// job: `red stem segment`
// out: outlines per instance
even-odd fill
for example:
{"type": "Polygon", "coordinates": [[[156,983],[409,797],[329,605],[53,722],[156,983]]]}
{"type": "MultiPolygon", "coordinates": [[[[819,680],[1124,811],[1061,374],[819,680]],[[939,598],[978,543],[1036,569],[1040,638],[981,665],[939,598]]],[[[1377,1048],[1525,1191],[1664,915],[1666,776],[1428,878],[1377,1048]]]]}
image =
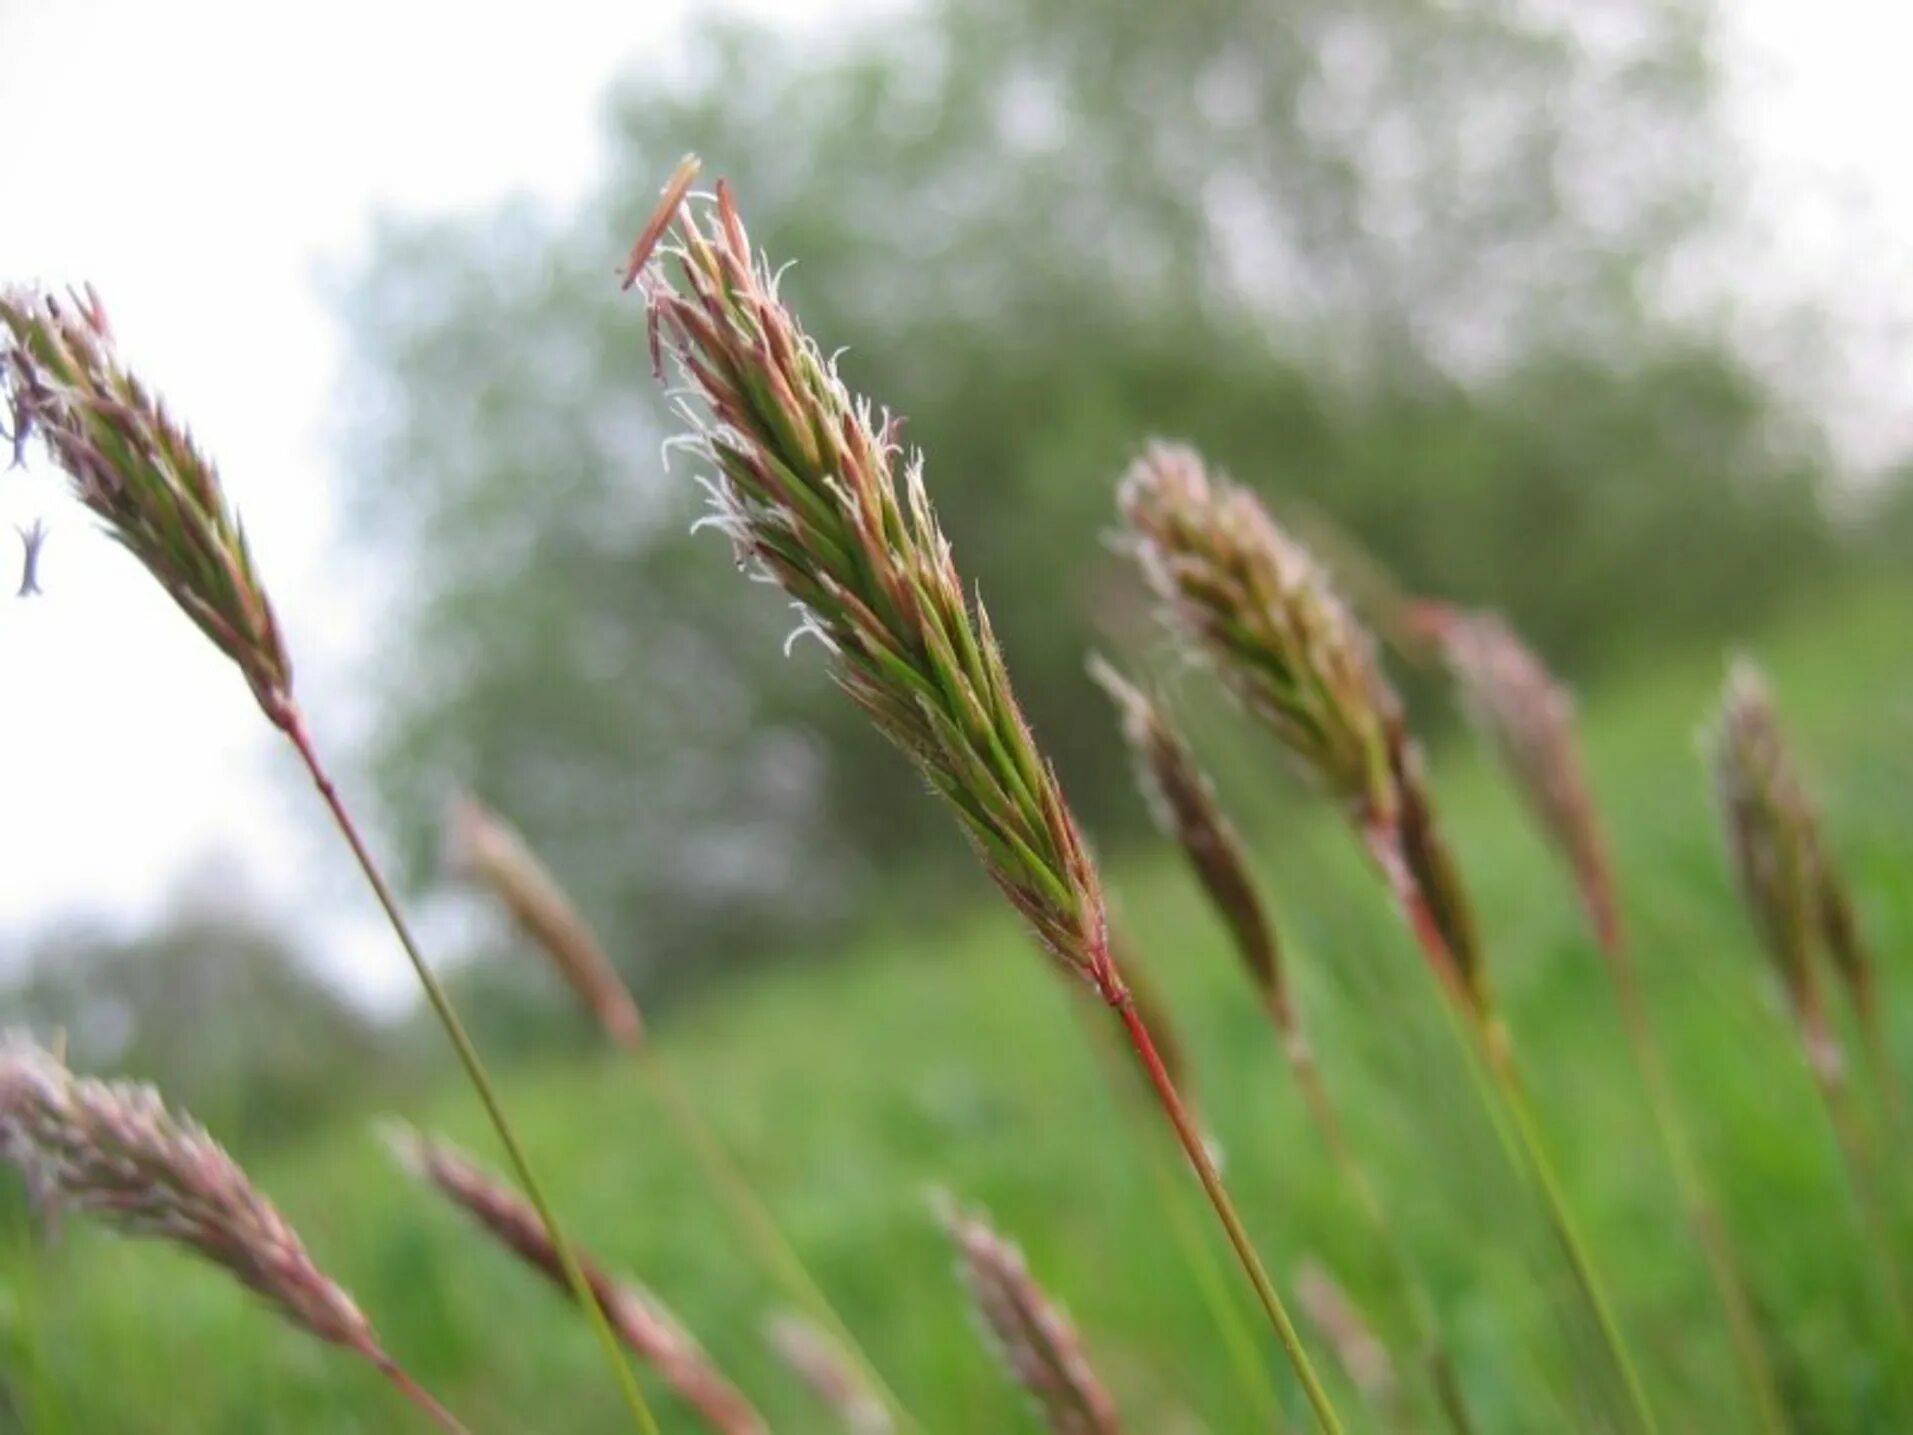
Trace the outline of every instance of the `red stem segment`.
{"type": "Polygon", "coordinates": [[[1103,956],[1098,982],[1102,996],[1118,1014],[1140,1062],[1279,1339],[1297,1375],[1324,1435],[1341,1435],[1342,1426],[1283,1303],[1266,1272],[1203,1141],[1202,1136],[1165,1067],[1146,1026],[1108,956],[1103,956]]]}

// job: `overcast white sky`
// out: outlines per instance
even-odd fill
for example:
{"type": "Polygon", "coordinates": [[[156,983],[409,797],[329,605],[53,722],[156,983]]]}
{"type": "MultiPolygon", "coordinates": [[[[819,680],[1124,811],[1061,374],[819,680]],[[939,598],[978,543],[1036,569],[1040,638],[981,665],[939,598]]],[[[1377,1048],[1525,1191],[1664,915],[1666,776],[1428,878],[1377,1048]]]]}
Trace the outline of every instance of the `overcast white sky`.
{"type": "MultiPolygon", "coordinates": [[[[305,673],[348,668],[371,616],[336,562],[333,455],[326,412],[342,344],[315,275],[355,253],[377,208],[426,215],[479,208],[512,189],[560,199],[583,190],[596,169],[599,98],[613,74],[667,48],[683,4],[541,0],[534,8],[345,0],[317,8],[190,0],[0,0],[0,134],[4,136],[0,280],[93,281],[107,301],[121,345],[216,454],[305,673]]],[[[357,892],[311,867],[323,814],[282,780],[290,760],[269,739],[241,681],[131,564],[64,503],[45,464],[0,483],[0,586],[12,586],[11,524],[48,517],[44,598],[0,605],[0,960],[39,924],[82,910],[134,921],[157,910],[183,877],[214,865],[275,909],[296,914],[326,963],[374,998],[403,994],[410,979],[357,892]]],[[[1760,203],[1771,219],[1762,283],[1834,288],[1856,313],[1913,310],[1913,169],[1903,154],[1913,108],[1902,65],[1913,44],[1913,10],[1869,0],[1727,0],[1734,52],[1734,112],[1761,164],[1760,203]],[[1855,227],[1850,196],[1875,222],[1855,227]]],[[[1855,400],[1876,438],[1890,418],[1877,391],[1855,400]]]]}

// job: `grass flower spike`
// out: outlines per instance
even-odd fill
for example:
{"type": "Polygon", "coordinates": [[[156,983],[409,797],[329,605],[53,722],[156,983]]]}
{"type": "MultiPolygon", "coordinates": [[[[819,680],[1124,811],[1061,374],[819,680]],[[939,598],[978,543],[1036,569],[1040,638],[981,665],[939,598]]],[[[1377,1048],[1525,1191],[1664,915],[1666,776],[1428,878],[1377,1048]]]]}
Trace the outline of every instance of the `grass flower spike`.
{"type": "Polygon", "coordinates": [[[696,161],[684,162],[627,261],[624,282],[642,292],[660,379],[668,350],[687,447],[708,467],[714,524],[729,535],[741,563],[795,600],[799,632],[820,640],[838,682],[949,804],[993,880],[1064,969],[1086,980],[1117,1014],[1325,1429],[1340,1428],[1319,1381],[1110,953],[1105,905],[1098,875],[1056,778],[1019,710],[1000,648],[980,603],[972,608],[925,488],[923,459],[898,445],[899,421],[849,393],[835,368],[780,301],[775,275],[754,255],[729,187],[720,181],[712,200],[686,198],[696,161]]]}
{"type": "Polygon", "coordinates": [[[381,1347],[369,1322],[345,1291],[319,1269],[290,1225],[222,1148],[197,1124],[169,1111],[151,1087],[77,1078],[51,1053],[16,1033],[0,1040],[0,1155],[20,1166],[38,1203],[91,1215],[129,1235],[157,1238],[186,1248],[224,1270],[271,1305],[287,1321],[319,1339],[352,1350],[370,1361],[445,1429],[460,1430],[457,1421],[405,1374],[381,1347]]]}
{"type": "Polygon", "coordinates": [[[1395,703],[1379,678],[1370,646],[1311,556],[1277,527],[1254,496],[1226,481],[1212,481],[1198,453],[1179,445],[1154,443],[1132,467],[1120,485],[1119,500],[1146,578],[1182,628],[1216,659],[1219,675],[1249,709],[1273,727],[1307,773],[1363,826],[1393,826],[1397,803],[1389,753],[1389,726],[1395,703]]]}
{"type": "Polygon", "coordinates": [[[1033,1280],[1019,1251],[980,1218],[951,1207],[941,1214],[958,1252],[959,1267],[980,1320],[1013,1379],[1034,1398],[1052,1435],[1114,1435],[1122,1428],[1115,1404],[1091,1365],[1075,1325],[1033,1280]]]}
{"type": "Polygon", "coordinates": [[[1500,617],[1492,613],[1459,611],[1437,603],[1420,603],[1413,610],[1421,628],[1432,635],[1453,674],[1469,716],[1490,743],[1544,832],[1569,864],[1594,931],[1605,948],[1617,948],[1623,939],[1607,845],[1587,784],[1575,730],[1573,699],[1500,617]]]}
{"type": "Polygon", "coordinates": [[[1738,662],[1730,671],[1713,736],[1713,771],[1729,856],[1744,900],[1759,929],[1816,1073],[1837,1081],[1844,1066],[1838,1042],[1827,1019],[1816,950],[1820,928],[1817,841],[1809,802],[1782,736],[1765,679],[1750,663],[1738,662]]]}
{"type": "Polygon", "coordinates": [[[610,1039],[622,1046],[634,1046],[642,1039],[643,1025],[638,1007],[597,938],[555,878],[510,824],[475,798],[464,795],[453,804],[446,841],[447,866],[483,886],[494,895],[539,950],[543,952],[610,1039]]]}
{"type": "Polygon", "coordinates": [[[780,1358],[835,1416],[850,1435],[890,1435],[895,1427],[882,1396],[867,1384],[858,1368],[826,1331],[796,1312],[782,1311],[767,1320],[764,1337],[780,1358]]]}
{"type": "MultiPolygon", "coordinates": [[[[579,1263],[593,1297],[625,1346],[659,1372],[715,1435],[759,1435],[767,1428],[748,1400],[718,1371],[696,1342],[649,1292],[630,1282],[619,1282],[580,1254],[579,1263]]],[[[519,1195],[447,1143],[395,1128],[387,1136],[402,1163],[495,1239],[568,1296],[570,1287],[564,1267],[537,1212],[519,1195]]]]}
{"type": "Polygon", "coordinates": [[[1155,443],[1134,463],[1119,485],[1119,501],[1143,574],[1178,628],[1212,660],[1220,678],[1249,711],[1269,726],[1300,767],[1348,816],[1401,904],[1442,980],[1485,1020],[1489,1003],[1470,905],[1437,827],[1417,754],[1402,721],[1399,701],[1379,671],[1371,644],[1311,555],[1277,526],[1254,495],[1224,479],[1211,479],[1198,453],[1179,445],[1155,443]]]}
{"type": "Polygon", "coordinates": [[[1218,913],[1223,917],[1260,997],[1286,1033],[1294,1023],[1276,932],[1248,866],[1247,856],[1237,831],[1218,806],[1213,786],[1183,736],[1156,702],[1099,656],[1091,658],[1090,673],[1116,706],[1135,764],[1138,782],[1161,829],[1177,843],[1218,913]]]}
{"type": "Polygon", "coordinates": [[[78,499],[103,520],[109,533],[139,560],[210,639],[237,664],[269,717],[283,727],[291,716],[291,667],[269,599],[255,572],[244,534],[226,499],[213,465],[157,398],[119,362],[102,303],[90,289],[64,298],[15,287],[0,293],[0,322],[6,347],[0,355],[0,384],[10,396],[15,444],[37,434],[70,477],[78,499]]]}
{"type": "Polygon", "coordinates": [[[676,225],[655,224],[646,235],[675,237],[659,251],[684,287],[673,285],[664,264],[637,257],[631,279],[645,294],[654,344],[668,350],[684,383],[679,409],[690,425],[689,445],[715,472],[713,518],[759,576],[784,588],[798,604],[799,631],[828,647],[837,680],[951,805],[991,875],[1056,957],[1093,982],[1114,980],[1106,952],[1104,905],[1097,876],[1052,769],[1040,753],[1016,703],[1000,650],[980,603],[972,610],[924,486],[922,460],[897,446],[897,422],[850,395],[835,370],[779,301],[775,279],[754,258],[728,188],[720,182],[714,204],[679,209],[676,225]]]}

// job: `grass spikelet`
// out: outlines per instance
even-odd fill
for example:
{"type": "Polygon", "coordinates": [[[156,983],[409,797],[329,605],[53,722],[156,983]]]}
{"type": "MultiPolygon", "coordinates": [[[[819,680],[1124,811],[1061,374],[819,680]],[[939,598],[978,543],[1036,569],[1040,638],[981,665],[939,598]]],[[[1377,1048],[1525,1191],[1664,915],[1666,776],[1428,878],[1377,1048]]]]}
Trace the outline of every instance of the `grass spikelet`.
{"type": "Polygon", "coordinates": [[[1817,841],[1808,800],[1782,735],[1765,678],[1749,662],[1739,661],[1730,671],[1712,736],[1712,766],[1729,858],[1743,899],[1756,924],[1816,1073],[1824,1080],[1839,1081],[1844,1066],[1839,1044],[1827,1017],[1815,948],[1820,928],[1817,841]]]}
{"type": "Polygon", "coordinates": [[[1400,1402],[1400,1384],[1387,1350],[1343,1288],[1321,1264],[1311,1259],[1303,1262],[1294,1278],[1298,1304],[1307,1318],[1320,1330],[1353,1385],[1375,1409],[1395,1412],[1400,1402]]]}
{"type": "Polygon", "coordinates": [[[1607,844],[1587,783],[1575,730],[1574,701],[1500,616],[1485,612],[1462,612],[1437,603],[1421,603],[1415,609],[1421,627],[1433,636],[1459,689],[1466,712],[1493,749],[1538,824],[1573,872],[1583,905],[1599,941],[1610,951],[1622,945],[1623,936],[1607,844]]]}
{"type": "Polygon", "coordinates": [[[1088,981],[1117,1015],[1325,1430],[1340,1429],[1326,1395],[1109,950],[1106,909],[1098,875],[1056,778],[1015,702],[1005,661],[981,603],[971,606],[927,493],[922,457],[899,446],[899,420],[850,394],[831,363],[779,299],[775,275],[754,255],[729,187],[720,180],[713,199],[687,199],[690,171],[681,165],[633,252],[625,281],[644,296],[654,359],[668,352],[688,445],[708,468],[714,525],[730,536],[739,563],[789,595],[800,614],[797,635],[815,637],[827,651],[835,679],[948,803],[991,877],[1063,969],[1088,981]]]}
{"type": "Polygon", "coordinates": [[[1213,786],[1186,740],[1161,705],[1100,657],[1091,657],[1090,673],[1116,706],[1140,786],[1161,829],[1175,841],[1229,931],[1259,996],[1285,1032],[1293,1026],[1292,1006],[1285,980],[1277,935],[1248,866],[1247,855],[1237,831],[1218,806],[1213,786]]]}
{"type": "Polygon", "coordinates": [[[1118,498],[1143,574],[1177,628],[1211,659],[1221,679],[1250,712],[1270,727],[1301,770],[1351,819],[1443,980],[1485,1020],[1489,1005],[1472,912],[1434,817],[1416,751],[1402,721],[1399,701],[1380,673],[1371,643],[1334,590],[1323,568],[1271,519],[1255,495],[1223,478],[1212,478],[1199,455],[1185,446],[1156,442],[1133,464],[1120,482],[1118,498]]]}
{"type": "MultiPolygon", "coordinates": [[[[709,1429],[720,1435],[760,1435],[767,1427],[746,1398],[718,1371],[697,1343],[654,1296],[634,1283],[617,1281],[580,1252],[577,1260],[593,1298],[624,1345],[659,1373],[709,1429]]],[[[573,1294],[564,1266],[537,1212],[513,1190],[445,1142],[396,1127],[387,1135],[402,1164],[568,1297],[573,1294]]]]}
{"type": "Polygon", "coordinates": [[[1031,1395],[1052,1435],[1113,1435],[1122,1428],[1115,1404],[1092,1367],[1076,1327],[1031,1277],[1020,1252],[979,1217],[942,1201],[940,1215],[958,1251],[959,1267],[979,1318],[1013,1380],[1031,1395]]]}
{"type": "MultiPolygon", "coordinates": [[[[1753,663],[1739,659],[1731,667],[1711,735],[1711,759],[1728,854],[1743,897],[1773,963],[1844,1160],[1854,1196],[1874,1247],[1875,1263],[1892,1305],[1899,1340],[1913,1336],[1913,1303],[1902,1275],[1893,1217],[1881,1185],[1877,1153],[1847,1079],[1842,1050],[1826,1010],[1819,966],[1823,956],[1837,967],[1864,958],[1855,944],[1842,953],[1821,950],[1823,943],[1851,920],[1850,909],[1828,912],[1829,865],[1812,805],[1781,729],[1768,684],[1753,663]]],[[[1834,902],[1845,897],[1835,877],[1834,902]]]]}
{"type": "Polygon", "coordinates": [[[785,1311],[772,1316],[765,1324],[765,1339],[778,1356],[837,1418],[849,1435],[889,1435],[895,1427],[882,1397],[868,1385],[854,1363],[831,1336],[812,1321],[795,1312],[785,1311]]]}
{"type": "Polygon", "coordinates": [[[447,865],[455,872],[483,886],[499,901],[523,932],[544,955],[612,1041],[624,1047],[636,1046],[644,1034],[639,1008],[593,932],[554,877],[508,822],[469,794],[454,801],[448,825],[446,848],[447,865]]]}
{"type": "Polygon", "coordinates": [[[1156,442],[1132,465],[1119,487],[1119,499],[1144,575],[1183,631],[1216,660],[1217,673],[1249,709],[1275,729],[1302,769],[1363,826],[1393,827],[1397,791],[1390,770],[1388,725],[1396,705],[1377,672],[1372,649],[1313,558],[1276,525],[1253,495],[1224,479],[1211,479],[1199,455],[1185,446],[1156,442]]]}
{"type": "Polygon", "coordinates": [[[720,181],[714,203],[685,205],[659,227],[651,258],[635,271],[655,338],[668,351],[682,384],[680,410],[690,423],[694,449],[715,473],[713,519],[759,577],[783,587],[798,604],[800,632],[829,649],[834,676],[886,736],[912,758],[953,809],[990,874],[1056,957],[1079,975],[1102,981],[1107,964],[1102,890],[1052,768],[1038,751],[1011,690],[1007,670],[982,606],[972,609],[925,489],[921,456],[905,454],[896,441],[897,423],[850,395],[831,364],[779,301],[773,277],[754,259],[729,189],[720,181]]]}
{"type": "Polygon", "coordinates": [[[300,1330],[365,1357],[447,1431],[461,1429],[456,1420],[413,1382],[382,1349],[370,1323],[345,1291],[318,1267],[290,1224],[198,1123],[169,1111],[152,1087],[76,1077],[52,1054],[17,1032],[0,1039],[0,1154],[20,1167],[38,1204],[87,1214],[128,1235],[159,1239],[185,1248],[224,1270],[300,1330]]]}
{"type": "Polygon", "coordinates": [[[62,297],[18,287],[0,292],[0,324],[7,347],[0,354],[0,383],[10,402],[16,446],[37,434],[68,477],[79,501],[102,519],[110,535],[128,549],[211,640],[237,664],[268,716],[283,726],[290,715],[291,665],[270,603],[255,571],[244,536],[210,461],[160,402],[118,359],[102,303],[91,288],[62,297]]]}

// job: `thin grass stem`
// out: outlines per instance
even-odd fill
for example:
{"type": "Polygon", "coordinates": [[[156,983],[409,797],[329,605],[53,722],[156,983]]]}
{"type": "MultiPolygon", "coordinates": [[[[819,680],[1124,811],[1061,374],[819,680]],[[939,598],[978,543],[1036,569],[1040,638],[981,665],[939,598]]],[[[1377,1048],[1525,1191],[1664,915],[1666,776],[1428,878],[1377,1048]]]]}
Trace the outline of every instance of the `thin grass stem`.
{"type": "Polygon", "coordinates": [[[1752,1305],[1745,1276],[1698,1161],[1662,1053],[1653,1033],[1635,966],[1617,937],[1600,943],[1636,1065],[1643,1079],[1649,1107],[1675,1179],[1676,1185],[1728,1321],[1729,1333],[1760,1427],[1771,1435],[1783,1435],[1790,1429],[1771,1362],[1752,1305]]]}
{"type": "Polygon", "coordinates": [[[1261,1262],[1194,1121],[1168,1073],[1147,1028],[1125,990],[1110,998],[1139,1060],[1156,1093],[1163,1110],[1174,1129],[1299,1380],[1323,1435],[1341,1435],[1343,1427],[1287,1310],[1261,1262]]]}
{"type": "Polygon", "coordinates": [[[1473,1435],[1474,1428],[1430,1293],[1354,1151],[1337,1110],[1330,1099],[1311,1050],[1300,1032],[1293,1029],[1293,1017],[1276,1016],[1285,1051],[1307,1108],[1333,1164],[1360,1208],[1388,1268],[1391,1280],[1407,1300],[1431,1386],[1444,1419],[1455,1435],[1473,1435]]]}
{"type": "Polygon", "coordinates": [[[1461,1023],[1466,1038],[1477,1048],[1510,1121],[1496,1126],[1506,1141],[1511,1129],[1520,1160],[1533,1177],[1545,1211],[1621,1381],[1637,1425],[1651,1435],[1658,1427],[1635,1361],[1588,1248],[1576,1222],[1522,1082],[1508,1030],[1491,1008],[1470,993],[1394,835],[1370,828],[1366,844],[1402,909],[1408,924],[1437,975],[1446,1006],[1461,1023]]]}
{"type": "MultiPolygon", "coordinates": [[[[1175,1185],[1172,1171],[1166,1163],[1152,1117],[1145,1123],[1137,1121],[1134,1146],[1150,1177],[1157,1204],[1162,1210],[1227,1350],[1246,1399],[1256,1408],[1262,1429],[1273,1431],[1282,1428],[1280,1401],[1238,1305],[1229,1290],[1211,1248],[1186,1205],[1183,1191],[1175,1185]]],[[[1069,1005],[1078,1011],[1088,1044],[1109,1079],[1120,1106],[1127,1112],[1140,1111],[1133,1103],[1121,1100],[1131,1078],[1118,1068],[1123,1059],[1119,1050],[1100,1039],[1104,1033],[1089,1026],[1094,1013],[1073,1000],[1069,1005]]]]}
{"type": "Polygon", "coordinates": [[[294,707],[279,715],[279,723],[299,755],[373,891],[420,982],[528,1197],[546,1228],[565,1271],[566,1278],[595,1331],[615,1371],[623,1399],[637,1427],[647,1435],[662,1434],[608,1322],[593,1295],[570,1244],[562,1232],[528,1158],[502,1106],[487,1071],[448,996],[428,964],[378,864],[364,842],[356,824],[320,758],[301,713],[294,707]]]}
{"type": "Polygon", "coordinates": [[[435,1397],[418,1383],[391,1357],[376,1345],[372,1345],[362,1352],[398,1390],[441,1429],[451,1435],[470,1435],[464,1425],[435,1397]]]}

